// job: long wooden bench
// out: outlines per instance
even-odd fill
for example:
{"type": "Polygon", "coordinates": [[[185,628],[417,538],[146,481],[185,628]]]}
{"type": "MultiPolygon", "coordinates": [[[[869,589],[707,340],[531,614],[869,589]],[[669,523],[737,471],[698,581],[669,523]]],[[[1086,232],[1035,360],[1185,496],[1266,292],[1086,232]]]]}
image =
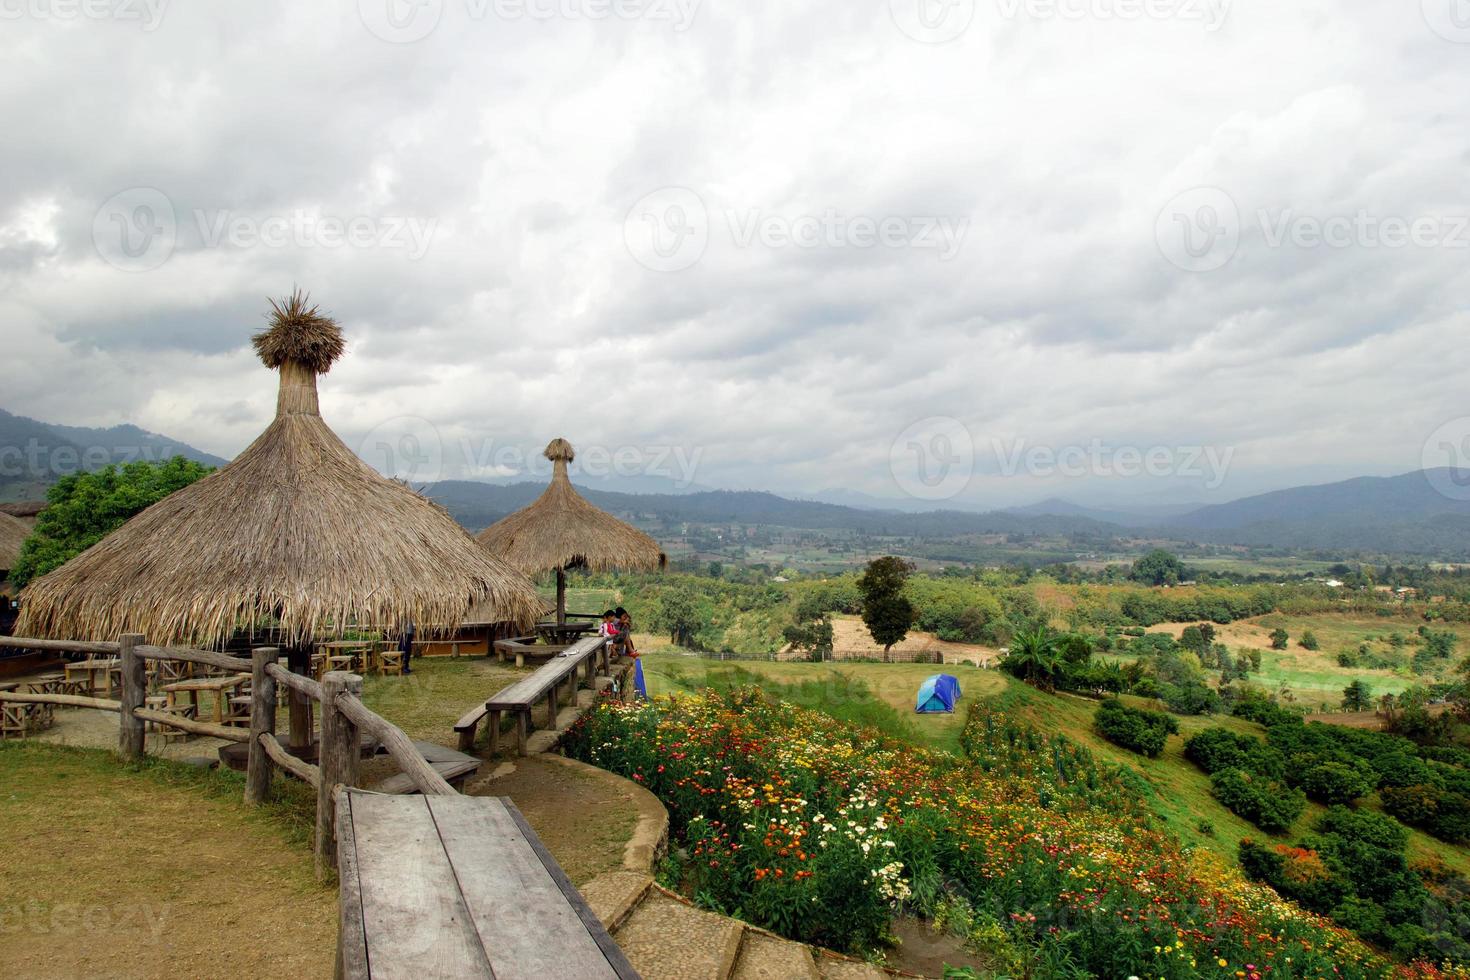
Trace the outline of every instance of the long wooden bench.
{"type": "Polygon", "coordinates": [[[510,713],[515,715],[518,753],[524,755],[531,728],[533,707],[543,699],[547,700],[547,727],[554,729],[563,686],[574,693],[577,686],[577,671],[585,668],[589,685],[598,668],[610,671],[607,640],[602,637],[589,637],[573,645],[529,675],[506,687],[460,718],[454,727],[459,737],[459,748],[466,752],[473,750],[478,723],[488,717],[489,747],[492,754],[498,750],[501,714],[510,713]]]}
{"type": "Polygon", "coordinates": [[[425,980],[439,977],[556,980],[567,977],[637,979],[636,972],[512,802],[504,798],[449,796],[388,796],[345,790],[337,796],[337,832],[340,884],[340,975],[347,980],[425,980]]]}

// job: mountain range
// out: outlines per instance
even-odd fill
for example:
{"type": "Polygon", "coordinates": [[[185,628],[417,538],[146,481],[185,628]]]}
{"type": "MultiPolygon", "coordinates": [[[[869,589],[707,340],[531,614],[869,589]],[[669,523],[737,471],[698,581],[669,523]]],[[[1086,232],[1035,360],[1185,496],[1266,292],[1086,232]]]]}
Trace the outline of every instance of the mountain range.
{"type": "Polygon", "coordinates": [[[111,463],[124,463],[136,460],[159,461],[178,455],[212,466],[223,466],[226,460],[198,450],[181,441],[126,424],[103,429],[50,424],[0,410],[0,501],[44,498],[46,488],[62,476],[82,470],[92,470],[111,463]]]}

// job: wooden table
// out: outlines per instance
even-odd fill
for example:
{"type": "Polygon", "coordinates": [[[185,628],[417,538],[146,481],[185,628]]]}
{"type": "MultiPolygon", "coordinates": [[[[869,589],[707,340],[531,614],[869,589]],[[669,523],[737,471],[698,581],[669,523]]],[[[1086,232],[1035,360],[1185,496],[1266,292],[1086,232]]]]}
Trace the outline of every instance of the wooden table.
{"type": "Polygon", "coordinates": [[[331,662],[333,657],[351,656],[351,671],[360,672],[371,668],[371,659],[375,641],[364,640],[360,641],[340,640],[321,643],[317,645],[318,649],[326,652],[329,670],[333,669],[331,662]],[[369,662],[365,664],[362,659],[365,654],[369,662]]]}
{"type": "Polygon", "coordinates": [[[67,663],[64,668],[65,679],[69,681],[74,679],[74,675],[85,674],[87,687],[89,694],[96,694],[96,672],[102,671],[105,683],[105,693],[110,695],[112,690],[112,674],[121,670],[121,658],[111,659],[96,659],[67,663]]]}
{"type": "Polygon", "coordinates": [[[391,796],[345,791],[337,795],[337,832],[340,873],[340,976],[347,980],[373,977],[570,978],[636,980],[638,975],[510,799],[456,796],[391,796]]]}
{"type": "Polygon", "coordinates": [[[171,709],[176,703],[178,694],[189,694],[190,703],[198,710],[198,693],[207,691],[215,693],[215,698],[213,719],[216,724],[222,724],[224,719],[224,706],[228,700],[228,696],[242,684],[251,679],[251,675],[242,673],[223,677],[207,678],[196,678],[165,685],[160,689],[168,696],[168,705],[171,709]]]}
{"type": "Polygon", "coordinates": [[[570,645],[597,628],[599,624],[587,622],[568,622],[563,624],[553,623],[538,623],[536,627],[537,633],[545,639],[547,643],[555,645],[570,645]]]}

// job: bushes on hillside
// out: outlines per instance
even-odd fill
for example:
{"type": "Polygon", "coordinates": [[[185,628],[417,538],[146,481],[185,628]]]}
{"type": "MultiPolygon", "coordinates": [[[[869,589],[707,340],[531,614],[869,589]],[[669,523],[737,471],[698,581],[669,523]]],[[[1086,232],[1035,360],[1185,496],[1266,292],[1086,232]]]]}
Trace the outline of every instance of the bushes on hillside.
{"type": "Polygon", "coordinates": [[[1283,779],[1285,774],[1285,760],[1279,751],[1251,736],[1217,727],[1204,730],[1191,737],[1185,744],[1185,756],[1209,774],[1228,768],[1240,768],[1277,780],[1283,779]]]}
{"type": "Polygon", "coordinates": [[[1329,805],[1350,803],[1374,790],[1377,780],[1376,774],[1367,764],[1360,761],[1353,764],[1336,761],[1326,761],[1307,769],[1299,775],[1297,784],[1310,798],[1329,805]]]}
{"type": "Polygon", "coordinates": [[[1215,796],[1225,807],[1268,833],[1276,834],[1285,833],[1302,813],[1305,805],[1305,796],[1301,791],[1240,768],[1232,767],[1219,770],[1211,776],[1212,789],[1215,796]]]}
{"type": "Polygon", "coordinates": [[[1384,788],[1381,795],[1384,810],[1405,823],[1422,829],[1442,840],[1458,844],[1470,843],[1470,797],[1446,790],[1431,784],[1421,784],[1412,786],[1384,788]]]}
{"type": "Polygon", "coordinates": [[[1094,725],[1097,732],[1109,741],[1131,751],[1153,758],[1161,754],[1169,734],[1178,734],[1178,722],[1174,717],[1164,712],[1130,708],[1115,698],[1102,703],[1094,715],[1094,725]]]}

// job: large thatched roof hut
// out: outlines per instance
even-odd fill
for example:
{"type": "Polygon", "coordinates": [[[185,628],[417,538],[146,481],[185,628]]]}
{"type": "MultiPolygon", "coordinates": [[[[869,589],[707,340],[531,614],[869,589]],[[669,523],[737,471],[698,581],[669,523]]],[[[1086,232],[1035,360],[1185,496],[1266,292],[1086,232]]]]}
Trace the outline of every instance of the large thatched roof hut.
{"type": "Polygon", "coordinates": [[[570,482],[567,465],[576,457],[571,444],[558,437],[547,446],[543,454],[553,463],[553,477],[546,491],[530,505],[506,517],[480,533],[477,538],[488,550],[527,574],[557,570],[557,622],[565,622],[565,569],[583,567],[592,570],[652,570],[664,566],[666,559],[654,538],[598,509],[579,494],[570,482]]]}
{"type": "Polygon", "coordinates": [[[4,577],[3,573],[13,568],[20,554],[23,542],[29,536],[30,530],[22,521],[6,513],[0,512],[0,578],[4,577]]]}
{"type": "Polygon", "coordinates": [[[269,328],[252,339],[262,362],[280,372],[277,415],[266,431],[231,464],[141,512],[95,546],[28,586],[22,594],[21,635],[110,638],[129,631],[144,634],[151,643],[217,644],[243,625],[279,625],[282,645],[302,647],[316,634],[356,624],[417,625],[421,632],[458,626],[472,604],[490,608],[500,620],[524,625],[534,621],[544,606],[529,579],[482,549],[442,508],[403,485],[380,476],[344,445],[319,415],[317,380],[345,351],[339,327],[298,292],[274,307],[269,328]]]}

